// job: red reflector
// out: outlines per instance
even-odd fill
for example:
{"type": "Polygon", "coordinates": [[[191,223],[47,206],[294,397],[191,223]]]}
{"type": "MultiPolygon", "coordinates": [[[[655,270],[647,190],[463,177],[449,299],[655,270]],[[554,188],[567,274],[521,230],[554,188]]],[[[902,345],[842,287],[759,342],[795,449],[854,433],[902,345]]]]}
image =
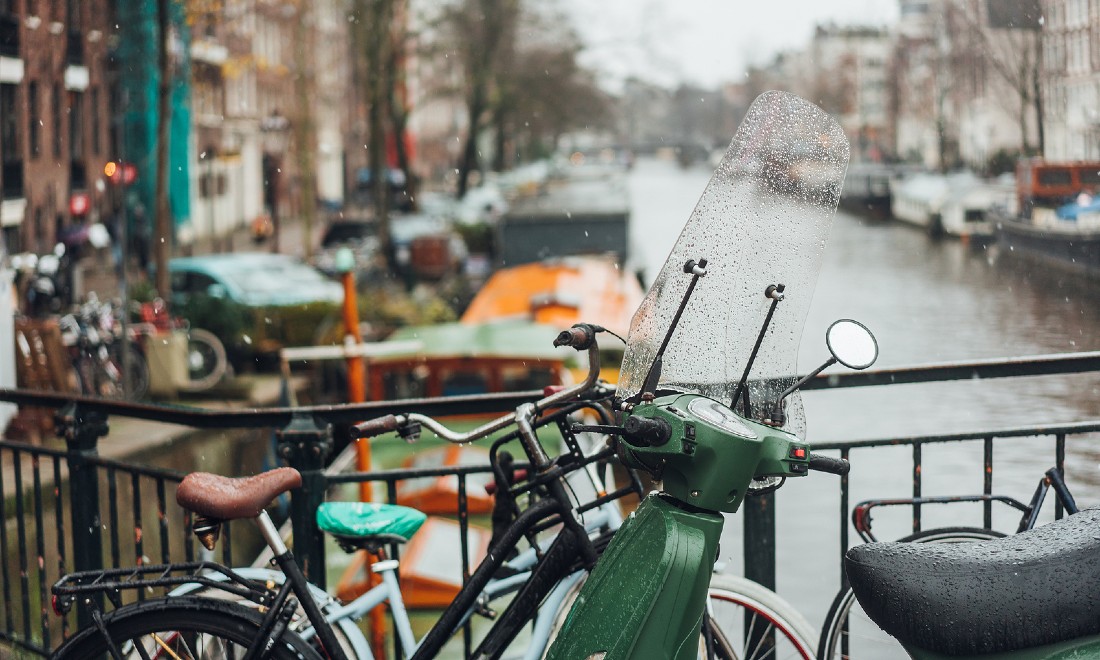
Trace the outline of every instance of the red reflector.
{"type": "Polygon", "coordinates": [[[54,613],[58,616],[64,616],[64,612],[61,610],[59,600],[57,594],[51,596],[51,607],[54,613]]]}

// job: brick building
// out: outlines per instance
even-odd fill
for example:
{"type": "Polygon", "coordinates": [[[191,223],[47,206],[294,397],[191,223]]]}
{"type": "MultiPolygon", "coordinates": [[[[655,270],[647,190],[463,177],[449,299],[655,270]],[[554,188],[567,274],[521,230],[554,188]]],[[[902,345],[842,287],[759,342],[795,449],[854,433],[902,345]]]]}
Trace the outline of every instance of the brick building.
{"type": "Polygon", "coordinates": [[[48,251],[64,232],[83,222],[98,220],[110,210],[110,192],[102,173],[104,164],[111,158],[111,87],[108,70],[112,23],[109,0],[0,0],[0,189],[2,193],[0,224],[7,251],[48,251]]]}

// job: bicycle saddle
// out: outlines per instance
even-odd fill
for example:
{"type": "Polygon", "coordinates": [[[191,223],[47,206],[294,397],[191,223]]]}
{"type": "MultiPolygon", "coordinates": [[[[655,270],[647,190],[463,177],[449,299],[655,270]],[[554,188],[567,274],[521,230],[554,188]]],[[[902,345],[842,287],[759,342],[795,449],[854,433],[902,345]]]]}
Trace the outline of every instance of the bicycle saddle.
{"type": "Polygon", "coordinates": [[[345,549],[372,549],[388,543],[403,543],[410,539],[426,520],[426,514],[416,509],[398,505],[362,502],[328,502],[320,505],[316,513],[316,522],[321,530],[335,537],[345,549]]]}
{"type": "Polygon", "coordinates": [[[294,468],[285,467],[275,469],[249,477],[231,478],[204,472],[195,472],[187,475],[179,485],[176,495],[177,503],[183,508],[215,520],[231,520],[243,518],[254,518],[278,496],[287,491],[302,486],[301,474],[294,468]]]}
{"type": "Polygon", "coordinates": [[[948,655],[973,655],[1014,651],[1100,633],[1100,527],[1100,509],[1089,509],[1055,522],[1005,538],[971,543],[869,543],[848,550],[844,563],[849,582],[860,604],[873,621],[904,644],[948,655]]]}

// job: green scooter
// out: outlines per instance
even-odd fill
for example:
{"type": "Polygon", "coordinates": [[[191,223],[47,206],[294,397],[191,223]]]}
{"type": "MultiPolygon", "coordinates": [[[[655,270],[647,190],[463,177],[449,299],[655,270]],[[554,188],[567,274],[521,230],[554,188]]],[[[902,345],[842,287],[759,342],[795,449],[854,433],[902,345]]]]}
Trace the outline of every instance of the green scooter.
{"type": "MultiPolygon", "coordinates": [[[[553,660],[694,659],[701,655],[700,633],[709,576],[717,554],[724,512],[735,512],[746,497],[780,487],[787,477],[802,476],[813,470],[846,474],[847,462],[810,454],[797,387],[835,361],[855,369],[868,367],[877,357],[877,344],[866,328],[853,321],[838,321],[826,332],[832,358],[801,381],[792,377],[799,340],[848,159],[848,144],[840,127],[814,105],[789,94],[769,91],[755,101],[632,322],[619,385],[619,426],[588,427],[614,436],[623,462],[651,473],[661,485],[622,526],[585,583],[547,656],[553,660]]],[[[990,660],[1060,660],[1100,658],[1100,508],[1003,539],[970,544],[869,543],[849,550],[844,564],[854,592],[865,612],[919,660],[972,656],[990,660]]],[[[739,658],[731,644],[707,639],[707,657],[739,658]]]]}
{"type": "MultiPolygon", "coordinates": [[[[845,474],[846,461],[812,455],[803,439],[804,423],[797,391],[802,382],[792,377],[800,336],[848,161],[848,143],[841,128],[819,108],[791,94],[769,91],[754,102],[663,267],[632,320],[619,386],[619,426],[584,427],[613,435],[624,463],[648,471],[660,483],[618,532],[581,591],[547,657],[555,660],[619,659],[694,660],[700,653],[700,632],[710,574],[717,556],[724,512],[736,512],[746,497],[779,487],[785,479],[817,470],[845,474]]],[[[878,347],[867,329],[853,321],[840,321],[831,327],[826,337],[834,356],[813,374],[838,361],[859,369],[871,365],[878,347]]],[[[729,650],[709,650],[718,657],[738,657],[729,650]]]]}

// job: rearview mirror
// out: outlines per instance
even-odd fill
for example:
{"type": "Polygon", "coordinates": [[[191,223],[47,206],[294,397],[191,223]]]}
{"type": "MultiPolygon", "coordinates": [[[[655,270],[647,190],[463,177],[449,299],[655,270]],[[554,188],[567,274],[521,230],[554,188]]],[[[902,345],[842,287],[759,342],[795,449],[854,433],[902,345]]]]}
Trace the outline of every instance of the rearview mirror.
{"type": "Polygon", "coordinates": [[[878,352],[878,347],[876,339],[868,328],[859,322],[848,319],[844,319],[834,322],[828,329],[826,335],[826,341],[829,351],[838,362],[851,369],[860,370],[870,367],[877,360],[878,352]]]}

